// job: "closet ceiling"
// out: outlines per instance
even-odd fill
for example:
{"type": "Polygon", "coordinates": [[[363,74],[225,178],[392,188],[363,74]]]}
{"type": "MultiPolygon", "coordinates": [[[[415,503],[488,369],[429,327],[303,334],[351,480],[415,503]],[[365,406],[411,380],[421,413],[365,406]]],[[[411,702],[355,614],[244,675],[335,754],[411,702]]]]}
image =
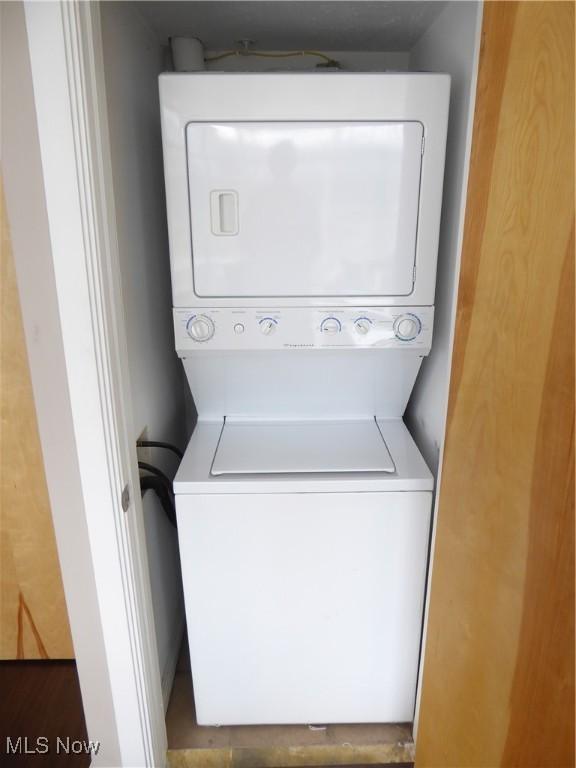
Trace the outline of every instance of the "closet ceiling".
{"type": "Polygon", "coordinates": [[[153,1],[135,2],[141,14],[154,29],[162,43],[167,43],[170,36],[194,36],[202,40],[206,49],[217,50],[236,47],[239,39],[253,40],[256,48],[272,50],[303,49],[321,49],[335,51],[408,51],[447,4],[442,2],[411,0],[404,2],[385,0],[320,0],[251,0],[214,0],[210,2],[153,1]]]}

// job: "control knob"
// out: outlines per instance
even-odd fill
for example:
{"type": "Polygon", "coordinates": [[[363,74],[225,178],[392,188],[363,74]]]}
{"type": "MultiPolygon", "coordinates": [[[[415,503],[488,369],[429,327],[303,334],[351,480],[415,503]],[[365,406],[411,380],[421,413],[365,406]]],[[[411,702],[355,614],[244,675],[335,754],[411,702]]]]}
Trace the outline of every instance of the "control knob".
{"type": "Polygon", "coordinates": [[[363,335],[367,335],[370,331],[372,326],[372,322],[369,318],[361,317],[356,320],[354,324],[355,329],[358,334],[363,335]]]}
{"type": "Polygon", "coordinates": [[[204,342],[208,341],[213,337],[215,330],[214,322],[207,315],[198,315],[191,317],[187,324],[187,332],[191,339],[196,342],[204,342]]]}
{"type": "Polygon", "coordinates": [[[329,334],[335,334],[341,332],[341,325],[340,321],[336,318],[332,317],[327,317],[322,321],[321,326],[321,332],[329,334]]]}
{"type": "Polygon", "coordinates": [[[266,336],[272,335],[276,331],[277,325],[277,321],[273,318],[266,317],[259,321],[259,325],[261,333],[266,336]]]}
{"type": "Polygon", "coordinates": [[[419,334],[421,330],[421,321],[416,315],[410,314],[404,314],[396,319],[393,327],[395,335],[399,340],[406,341],[410,341],[416,338],[419,334]]]}

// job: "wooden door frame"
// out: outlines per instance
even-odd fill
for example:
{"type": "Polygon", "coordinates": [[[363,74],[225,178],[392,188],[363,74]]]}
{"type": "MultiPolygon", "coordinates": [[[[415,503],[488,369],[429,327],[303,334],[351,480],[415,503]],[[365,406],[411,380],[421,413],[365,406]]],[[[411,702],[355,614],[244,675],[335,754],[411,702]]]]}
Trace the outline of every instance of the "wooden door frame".
{"type": "MultiPolygon", "coordinates": [[[[471,97],[468,107],[468,116],[463,167],[462,187],[459,202],[459,216],[457,232],[457,270],[454,276],[454,290],[450,328],[449,356],[452,361],[455,339],[461,259],[463,249],[469,178],[470,170],[478,78],[484,10],[483,0],[478,5],[470,90],[471,97]]],[[[413,726],[413,737],[415,744],[418,732],[424,668],[426,660],[426,646],[428,622],[430,607],[431,584],[434,560],[444,455],[448,409],[448,398],[451,376],[451,370],[446,380],[445,410],[443,414],[443,432],[442,441],[439,447],[439,459],[435,482],[430,539],[428,567],[427,573],[420,655],[413,726]]]]}
{"type": "Polygon", "coordinates": [[[24,6],[50,244],[55,289],[82,507],[54,511],[54,521],[89,736],[101,745],[92,765],[165,766],[167,743],[135,447],[131,438],[130,410],[122,405],[129,402],[125,326],[122,304],[112,180],[99,8],[97,2],[63,1],[46,3],[24,2],[24,6]],[[82,516],[84,541],[73,540],[67,533],[72,516],[82,516]],[[96,607],[98,630],[89,636],[84,629],[96,607]],[[84,603],[77,597],[84,592],[84,603]]]}

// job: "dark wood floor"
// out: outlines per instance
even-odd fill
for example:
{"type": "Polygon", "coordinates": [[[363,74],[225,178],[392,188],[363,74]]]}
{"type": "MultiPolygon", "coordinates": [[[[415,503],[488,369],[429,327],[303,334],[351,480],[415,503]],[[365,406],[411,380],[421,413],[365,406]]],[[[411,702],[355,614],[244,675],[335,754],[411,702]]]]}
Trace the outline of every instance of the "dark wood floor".
{"type": "Polygon", "coordinates": [[[1,661],[0,666],[0,765],[19,767],[34,766],[41,768],[83,768],[90,765],[90,755],[66,753],[66,749],[79,749],[82,745],[71,743],[87,740],[86,729],[75,662],[65,661],[44,661],[40,662],[20,661],[1,661]],[[36,749],[36,754],[30,751],[36,749]],[[24,751],[27,746],[28,754],[24,751]]]}

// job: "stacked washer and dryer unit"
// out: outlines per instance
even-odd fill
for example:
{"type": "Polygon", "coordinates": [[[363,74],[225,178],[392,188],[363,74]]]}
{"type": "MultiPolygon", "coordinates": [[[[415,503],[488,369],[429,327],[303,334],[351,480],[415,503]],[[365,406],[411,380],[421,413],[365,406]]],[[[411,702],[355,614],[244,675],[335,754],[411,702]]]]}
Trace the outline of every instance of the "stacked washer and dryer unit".
{"type": "Polygon", "coordinates": [[[160,88],[176,350],[183,362],[199,418],[174,484],[194,694],[198,724],[254,724],[394,722],[413,720],[421,635],[434,479],[401,420],[423,359],[431,349],[437,254],[449,96],[449,76],[438,74],[273,73],[268,74],[162,74],[160,88]]]}

